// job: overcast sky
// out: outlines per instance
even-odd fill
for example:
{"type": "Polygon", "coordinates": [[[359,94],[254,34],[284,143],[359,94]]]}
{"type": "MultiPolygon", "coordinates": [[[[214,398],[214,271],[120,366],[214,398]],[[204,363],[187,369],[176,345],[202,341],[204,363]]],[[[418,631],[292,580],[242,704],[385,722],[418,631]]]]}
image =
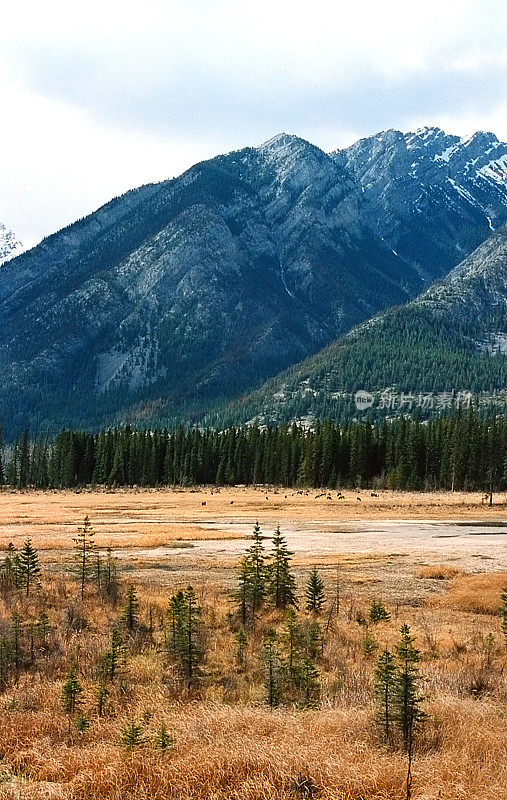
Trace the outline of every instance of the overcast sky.
{"type": "Polygon", "coordinates": [[[135,185],[176,175],[197,161],[242,146],[258,144],[283,129],[308,139],[326,150],[348,145],[356,139],[390,127],[409,130],[429,123],[463,136],[484,128],[507,141],[507,0],[347,0],[305,0],[120,0],[20,0],[2,4],[0,21],[0,221],[12,227],[25,244],[31,244],[135,185]]]}

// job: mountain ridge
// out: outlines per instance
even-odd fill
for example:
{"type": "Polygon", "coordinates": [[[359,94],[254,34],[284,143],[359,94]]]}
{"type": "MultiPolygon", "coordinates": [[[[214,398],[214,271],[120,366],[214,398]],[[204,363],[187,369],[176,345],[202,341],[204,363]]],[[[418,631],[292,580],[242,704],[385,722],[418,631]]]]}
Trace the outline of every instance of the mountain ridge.
{"type": "Polygon", "coordinates": [[[154,406],[160,418],[199,417],[207,409],[242,392],[317,351],[378,310],[406,302],[453,267],[507,217],[507,186],[501,167],[507,147],[487,133],[464,141],[433,129],[431,133],[402,134],[393,130],[365,139],[346,149],[331,154],[292,134],[279,134],[256,148],[248,147],[196,164],[179,177],[131,190],[4,265],[0,274],[0,321],[8,334],[0,345],[0,364],[4,377],[0,398],[3,421],[15,427],[30,419],[35,427],[45,423],[91,425],[151,415],[154,406]]]}
{"type": "MultiPolygon", "coordinates": [[[[382,394],[414,396],[454,392],[454,398],[460,393],[505,393],[507,384],[507,225],[504,225],[444,278],[405,306],[389,309],[360,324],[322,351],[271,380],[257,390],[206,418],[210,424],[270,423],[329,418],[341,421],[359,417],[353,401],[356,390],[363,390],[377,397],[382,394]]],[[[402,410],[391,406],[390,411],[402,410]]]]}

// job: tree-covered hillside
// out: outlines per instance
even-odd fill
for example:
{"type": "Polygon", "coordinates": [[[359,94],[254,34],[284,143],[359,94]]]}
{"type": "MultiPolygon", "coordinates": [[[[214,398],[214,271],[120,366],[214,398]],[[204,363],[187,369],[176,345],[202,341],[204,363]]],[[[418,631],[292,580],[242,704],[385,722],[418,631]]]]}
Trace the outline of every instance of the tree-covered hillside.
{"type": "Polygon", "coordinates": [[[209,421],[219,425],[238,424],[257,418],[264,422],[307,418],[344,420],[356,416],[374,417],[418,409],[422,412],[467,405],[473,402],[492,402],[505,408],[507,381],[507,229],[504,229],[491,237],[445,279],[406,306],[389,310],[361,325],[319,353],[267,383],[259,390],[209,416],[209,421]],[[365,390],[375,397],[370,409],[358,412],[353,395],[359,390],[365,390]]]}

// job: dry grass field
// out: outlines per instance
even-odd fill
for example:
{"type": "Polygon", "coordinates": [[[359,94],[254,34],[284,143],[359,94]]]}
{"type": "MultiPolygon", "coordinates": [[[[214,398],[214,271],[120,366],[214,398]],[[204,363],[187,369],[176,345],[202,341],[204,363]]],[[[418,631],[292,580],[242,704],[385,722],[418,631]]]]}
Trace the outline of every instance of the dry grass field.
{"type": "MultiPolygon", "coordinates": [[[[195,491],[46,492],[0,493],[0,547],[12,542],[19,549],[28,535],[39,550],[42,571],[41,586],[27,598],[20,591],[0,593],[0,635],[6,633],[15,611],[23,618],[25,661],[0,696],[0,799],[71,800],[284,800],[304,798],[331,800],[401,800],[406,797],[407,756],[397,742],[386,746],[375,723],[374,671],[381,649],[396,646],[401,625],[408,623],[421,654],[420,671],[426,721],[415,737],[412,798],[423,800],[505,800],[507,796],[507,647],[499,615],[502,588],[507,584],[506,549],[500,526],[506,517],[506,497],[496,496],[493,508],[482,506],[479,494],[345,493],[345,500],[279,489],[205,489],[195,491]],[[243,659],[237,657],[238,622],[231,597],[244,538],[256,518],[267,535],[278,523],[296,552],[294,565],[300,599],[311,567],[317,564],[326,586],[327,604],[318,621],[323,635],[317,659],[319,699],[309,705],[288,691],[273,710],[266,704],[265,669],[260,653],[269,629],[276,632],[281,660],[285,657],[286,618],[281,612],[267,609],[247,632],[243,659]],[[139,596],[141,626],[134,634],[122,633],[126,654],[119,679],[110,685],[102,716],[97,712],[97,665],[121,619],[124,599],[112,604],[88,584],[83,603],[69,570],[73,536],[86,513],[91,517],[97,546],[114,548],[123,589],[134,582],[139,596]],[[205,653],[200,682],[188,690],[167,650],[169,597],[192,581],[203,613],[205,653]],[[61,687],[74,664],[83,689],[80,710],[90,725],[80,732],[64,713],[61,687]],[[407,545],[404,524],[448,524],[440,538],[419,537],[407,545]],[[30,625],[45,611],[52,627],[45,642],[29,649],[30,625]],[[131,719],[141,724],[143,742],[128,750],[121,744],[122,731],[131,719]],[[364,625],[373,601],[381,602],[390,612],[390,621],[364,625]],[[353,544],[363,524],[373,530],[371,544],[355,551],[353,544]],[[457,536],[464,522],[483,525],[476,536],[457,536]],[[163,724],[173,740],[163,751],[155,742],[163,724]],[[334,605],[337,575],[340,588],[339,614],[334,605]],[[497,534],[486,536],[491,525],[497,534]]],[[[312,621],[302,602],[297,616],[303,626],[312,621]]]]}

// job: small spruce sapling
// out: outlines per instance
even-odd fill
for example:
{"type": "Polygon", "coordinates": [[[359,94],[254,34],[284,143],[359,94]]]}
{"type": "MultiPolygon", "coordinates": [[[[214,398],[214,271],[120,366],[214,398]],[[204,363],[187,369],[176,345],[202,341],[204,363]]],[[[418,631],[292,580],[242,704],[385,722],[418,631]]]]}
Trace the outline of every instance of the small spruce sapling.
{"type": "Polygon", "coordinates": [[[266,698],[270,708],[277,706],[280,700],[279,663],[278,651],[276,641],[276,635],[273,630],[269,630],[266,634],[261,653],[261,657],[265,667],[265,680],[266,698]]]}
{"type": "Polygon", "coordinates": [[[66,680],[62,688],[62,695],[65,713],[67,714],[69,721],[69,735],[70,733],[71,721],[72,721],[80,706],[80,697],[83,691],[83,689],[78,679],[76,667],[73,667],[69,672],[66,680]]]}
{"type": "Polygon", "coordinates": [[[507,584],[503,590],[501,597],[502,603],[500,611],[501,621],[502,630],[507,642],[507,584]]]}
{"type": "Polygon", "coordinates": [[[378,707],[376,717],[376,721],[383,733],[384,740],[389,743],[391,739],[392,726],[394,714],[394,696],[397,676],[395,663],[393,655],[386,647],[379,657],[375,671],[375,694],[377,699],[378,707]]]}
{"type": "Polygon", "coordinates": [[[94,534],[88,515],[86,515],[82,527],[78,527],[78,532],[74,540],[75,549],[74,550],[75,571],[79,582],[81,599],[84,600],[85,587],[89,579],[93,577],[95,563],[94,558],[95,551],[94,534]]]}
{"type": "Polygon", "coordinates": [[[121,732],[120,742],[125,749],[130,750],[143,745],[146,742],[143,734],[143,728],[142,724],[134,719],[131,719],[123,728],[121,732]]]}
{"type": "Polygon", "coordinates": [[[28,538],[19,554],[17,564],[19,585],[23,587],[23,589],[28,598],[30,590],[39,581],[40,569],[38,559],[38,553],[32,545],[31,539],[28,538]]]}
{"type": "Polygon", "coordinates": [[[369,619],[373,624],[377,624],[381,622],[390,620],[390,614],[383,604],[377,601],[374,601],[371,606],[369,612],[369,619]]]}
{"type": "Polygon", "coordinates": [[[322,610],[325,600],[324,584],[316,567],[314,567],[311,571],[308,581],[305,594],[306,598],[306,609],[315,614],[320,614],[322,610]]]}
{"type": "Polygon", "coordinates": [[[159,750],[165,751],[169,749],[174,746],[174,740],[167,727],[163,722],[156,734],[156,744],[159,750]]]}

